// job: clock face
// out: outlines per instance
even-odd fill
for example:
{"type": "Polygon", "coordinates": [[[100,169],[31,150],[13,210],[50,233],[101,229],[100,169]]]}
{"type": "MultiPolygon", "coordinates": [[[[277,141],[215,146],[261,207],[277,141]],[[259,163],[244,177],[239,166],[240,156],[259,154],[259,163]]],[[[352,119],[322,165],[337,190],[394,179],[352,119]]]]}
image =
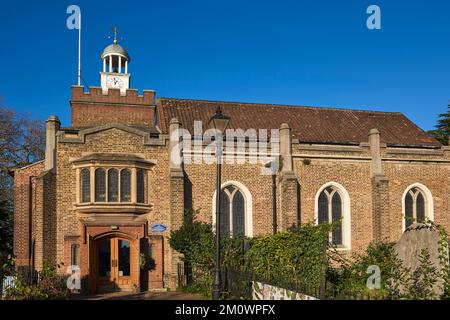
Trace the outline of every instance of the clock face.
{"type": "Polygon", "coordinates": [[[107,86],[110,88],[119,88],[119,89],[124,87],[124,83],[122,79],[120,77],[112,76],[107,78],[107,86]]]}

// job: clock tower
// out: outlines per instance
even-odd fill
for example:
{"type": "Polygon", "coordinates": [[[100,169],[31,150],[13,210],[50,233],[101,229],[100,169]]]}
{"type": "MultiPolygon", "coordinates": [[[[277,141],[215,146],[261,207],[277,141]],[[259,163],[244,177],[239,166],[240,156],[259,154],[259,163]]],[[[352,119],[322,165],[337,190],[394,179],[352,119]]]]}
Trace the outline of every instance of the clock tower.
{"type": "Polygon", "coordinates": [[[117,30],[115,27],[114,32],[115,34],[114,39],[114,43],[105,48],[101,56],[103,63],[103,72],[101,72],[101,85],[103,93],[107,94],[109,89],[120,89],[120,93],[122,96],[126,95],[126,91],[130,86],[130,75],[128,72],[128,65],[131,60],[127,50],[118,44],[117,43],[117,30]]]}

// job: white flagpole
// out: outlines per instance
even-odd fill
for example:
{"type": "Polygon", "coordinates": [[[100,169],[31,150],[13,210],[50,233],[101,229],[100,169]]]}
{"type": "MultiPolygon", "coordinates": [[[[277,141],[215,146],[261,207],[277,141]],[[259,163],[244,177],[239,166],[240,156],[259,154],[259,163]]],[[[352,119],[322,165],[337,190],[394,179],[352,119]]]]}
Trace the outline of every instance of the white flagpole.
{"type": "Polygon", "coordinates": [[[78,41],[79,39],[78,57],[78,86],[81,86],[81,10],[79,13],[79,34],[78,41]]]}

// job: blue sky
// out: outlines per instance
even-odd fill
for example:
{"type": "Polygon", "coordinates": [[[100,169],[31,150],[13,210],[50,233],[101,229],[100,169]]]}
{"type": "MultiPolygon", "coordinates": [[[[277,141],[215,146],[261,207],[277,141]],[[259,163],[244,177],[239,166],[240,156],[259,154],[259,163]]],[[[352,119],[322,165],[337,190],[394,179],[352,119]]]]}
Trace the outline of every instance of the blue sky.
{"type": "Polygon", "coordinates": [[[41,120],[52,114],[58,115],[64,126],[70,126],[70,86],[76,83],[77,55],[77,31],[66,29],[66,7],[71,4],[79,4],[83,17],[83,76],[85,83],[91,86],[99,86],[99,73],[102,67],[100,56],[102,49],[109,44],[110,28],[115,24],[121,31],[120,44],[127,48],[132,58],[130,69],[133,88],[157,90],[157,96],[186,98],[335,107],[403,112],[425,130],[432,129],[438,114],[445,111],[450,95],[450,2],[441,0],[429,1],[298,0],[258,1],[229,0],[187,1],[74,1],[16,1],[2,2],[0,14],[0,56],[2,75],[0,79],[0,93],[6,106],[41,120]],[[379,5],[382,13],[382,31],[366,29],[366,8],[373,3],[379,5]]]}

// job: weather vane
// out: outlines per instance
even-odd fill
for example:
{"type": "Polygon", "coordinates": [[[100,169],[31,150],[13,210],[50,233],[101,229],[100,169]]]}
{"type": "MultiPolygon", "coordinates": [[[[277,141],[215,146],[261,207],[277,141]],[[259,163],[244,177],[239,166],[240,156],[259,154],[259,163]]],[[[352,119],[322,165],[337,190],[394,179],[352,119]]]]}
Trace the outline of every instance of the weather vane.
{"type": "Polygon", "coordinates": [[[119,33],[119,29],[118,31],[117,27],[114,26],[112,29],[112,31],[114,34],[114,44],[117,44],[117,34],[119,33]]]}

